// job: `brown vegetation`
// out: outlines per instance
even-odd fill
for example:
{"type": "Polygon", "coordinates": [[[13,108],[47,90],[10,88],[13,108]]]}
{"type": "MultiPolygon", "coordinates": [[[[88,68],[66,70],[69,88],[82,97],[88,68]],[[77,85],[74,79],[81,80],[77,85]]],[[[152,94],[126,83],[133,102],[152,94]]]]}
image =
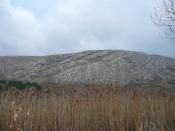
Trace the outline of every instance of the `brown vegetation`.
{"type": "Polygon", "coordinates": [[[33,88],[27,89],[25,91],[21,91],[14,89],[9,89],[8,91],[4,91],[0,93],[0,130],[3,131],[109,131],[175,131],[175,94],[164,90],[156,91],[152,91],[140,89],[132,88],[104,87],[89,87],[85,88],[67,87],[66,88],[52,89],[46,89],[41,91],[37,91],[33,88]]]}

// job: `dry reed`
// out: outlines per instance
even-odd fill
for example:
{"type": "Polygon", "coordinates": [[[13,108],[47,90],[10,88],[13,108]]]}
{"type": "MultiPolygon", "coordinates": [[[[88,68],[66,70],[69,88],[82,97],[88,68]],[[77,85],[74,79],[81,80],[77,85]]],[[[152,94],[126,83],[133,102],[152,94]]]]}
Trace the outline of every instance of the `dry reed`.
{"type": "Polygon", "coordinates": [[[68,87],[60,89],[48,89],[41,91],[37,91],[33,88],[23,91],[14,90],[10,90],[0,93],[0,131],[175,131],[175,94],[171,92],[165,91],[146,91],[141,89],[131,88],[105,87],[89,87],[85,88],[68,87]]]}

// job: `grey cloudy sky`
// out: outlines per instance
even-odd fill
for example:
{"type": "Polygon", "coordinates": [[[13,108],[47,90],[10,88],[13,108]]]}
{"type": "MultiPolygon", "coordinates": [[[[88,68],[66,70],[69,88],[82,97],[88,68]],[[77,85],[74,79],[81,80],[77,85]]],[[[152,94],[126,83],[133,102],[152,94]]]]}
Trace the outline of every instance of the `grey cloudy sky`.
{"type": "Polygon", "coordinates": [[[43,55],[76,52],[85,50],[106,49],[120,49],[127,50],[142,51],[153,54],[158,54],[171,57],[175,57],[175,45],[172,41],[165,38],[162,29],[155,26],[151,19],[151,16],[154,12],[154,7],[160,5],[160,0],[119,0],[24,0],[0,0],[0,55],[43,55]]]}

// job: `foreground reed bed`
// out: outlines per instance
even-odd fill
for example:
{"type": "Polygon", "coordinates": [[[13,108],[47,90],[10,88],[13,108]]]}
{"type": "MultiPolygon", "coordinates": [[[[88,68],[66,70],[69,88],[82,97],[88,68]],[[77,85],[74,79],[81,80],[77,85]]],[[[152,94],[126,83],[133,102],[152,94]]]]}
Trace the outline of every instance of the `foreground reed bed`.
{"type": "Polygon", "coordinates": [[[11,89],[4,91],[0,93],[0,130],[3,131],[175,131],[175,94],[164,90],[162,91],[148,91],[142,89],[130,88],[106,87],[89,87],[85,88],[71,87],[65,87],[67,88],[51,89],[45,89],[41,91],[37,91],[33,88],[28,89],[21,91],[15,89],[11,89]]]}

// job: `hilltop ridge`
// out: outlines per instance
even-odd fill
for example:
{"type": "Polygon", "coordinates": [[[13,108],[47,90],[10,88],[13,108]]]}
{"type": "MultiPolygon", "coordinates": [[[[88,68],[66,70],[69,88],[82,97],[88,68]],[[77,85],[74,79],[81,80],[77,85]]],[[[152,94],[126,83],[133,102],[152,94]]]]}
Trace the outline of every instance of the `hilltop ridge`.
{"type": "Polygon", "coordinates": [[[139,52],[128,51],[116,50],[98,50],[94,51],[87,51],[76,53],[45,56],[0,56],[0,79],[16,80],[23,81],[32,81],[41,84],[47,83],[60,84],[70,83],[75,84],[115,84],[121,86],[133,85],[144,86],[162,87],[175,88],[175,59],[156,55],[149,55],[145,53],[139,52]]]}

